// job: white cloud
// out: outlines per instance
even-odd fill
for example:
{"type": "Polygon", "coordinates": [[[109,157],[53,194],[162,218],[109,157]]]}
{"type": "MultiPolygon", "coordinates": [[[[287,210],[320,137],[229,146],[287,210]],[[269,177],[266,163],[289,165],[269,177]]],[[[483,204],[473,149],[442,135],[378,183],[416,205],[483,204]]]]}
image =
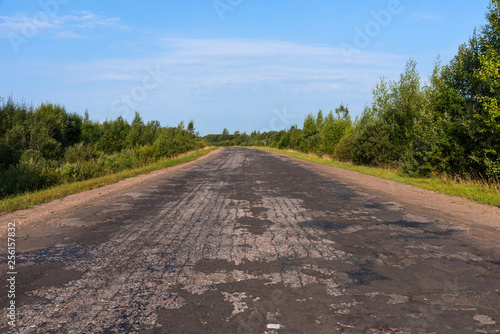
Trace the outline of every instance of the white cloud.
{"type": "Polygon", "coordinates": [[[185,96],[198,96],[202,91],[206,94],[226,89],[267,89],[279,87],[280,91],[293,93],[305,92],[309,94],[335,91],[341,92],[350,89],[357,90],[361,86],[370,85],[382,75],[395,76],[401,72],[408,57],[389,54],[362,52],[352,55],[348,62],[341,48],[308,45],[279,41],[235,39],[195,39],[165,38],[160,41],[163,48],[160,56],[132,59],[109,59],[83,64],[68,64],[67,73],[78,71],[78,75],[71,75],[71,82],[103,82],[115,80],[117,86],[127,87],[141,84],[148,67],[161,69],[164,80],[163,86],[170,91],[179,91],[185,96]]]}
{"type": "Polygon", "coordinates": [[[61,31],[54,34],[53,37],[57,39],[82,39],[87,37],[84,35],[69,31],[61,31]]]}
{"type": "Polygon", "coordinates": [[[221,104],[231,103],[244,104],[238,110],[249,112],[258,105],[276,105],[289,106],[301,104],[311,104],[313,110],[327,101],[332,104],[324,108],[334,108],[337,102],[344,101],[359,111],[371,100],[371,90],[380,77],[396,78],[404,68],[407,57],[390,54],[359,52],[348,63],[341,48],[309,45],[279,41],[235,39],[198,39],[164,38],[160,42],[164,49],[159,56],[133,59],[109,59],[81,64],[67,64],[61,71],[68,74],[67,81],[69,85],[85,83],[91,86],[103,96],[108,96],[107,101],[103,98],[103,110],[110,110],[112,102],[144,85],[144,78],[148,76],[149,69],[155,69],[161,77],[158,87],[148,92],[147,98],[130,109],[145,110],[159,106],[182,105],[188,110],[188,105],[202,104],[204,111],[221,104]]]}
{"type": "Polygon", "coordinates": [[[438,15],[430,13],[420,12],[416,12],[412,14],[413,17],[419,20],[442,20],[445,18],[441,15],[438,15]]]}
{"type": "Polygon", "coordinates": [[[37,34],[42,32],[48,33],[52,38],[82,38],[81,32],[86,29],[104,28],[108,28],[124,30],[128,29],[119,18],[109,17],[102,14],[96,14],[89,11],[76,11],[72,14],[63,16],[49,15],[43,12],[35,13],[32,17],[22,13],[18,13],[12,16],[4,16],[0,15],[0,36],[6,37],[12,34],[29,35],[37,34]]]}
{"type": "Polygon", "coordinates": [[[122,23],[120,18],[108,17],[101,14],[95,14],[89,11],[80,11],[75,13],[75,15],[68,15],[62,17],[63,21],[70,27],[74,26],[78,28],[99,28],[106,27],[127,30],[128,28],[122,23]]]}
{"type": "Polygon", "coordinates": [[[56,28],[58,25],[55,19],[50,19],[44,20],[40,18],[42,17],[37,18],[33,17],[29,17],[22,13],[18,13],[13,16],[4,16],[0,15],[0,32],[7,32],[22,33],[24,29],[26,29],[27,25],[32,25],[40,29],[45,29],[56,28]]]}

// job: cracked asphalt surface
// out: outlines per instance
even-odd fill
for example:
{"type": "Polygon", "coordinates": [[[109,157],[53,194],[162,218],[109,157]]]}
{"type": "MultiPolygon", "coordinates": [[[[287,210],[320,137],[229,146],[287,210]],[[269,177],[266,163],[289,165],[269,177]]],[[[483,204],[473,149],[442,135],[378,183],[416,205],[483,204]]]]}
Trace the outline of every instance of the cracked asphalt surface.
{"type": "MultiPolygon", "coordinates": [[[[264,151],[227,147],[208,158],[169,175],[146,182],[108,200],[77,208],[72,214],[55,218],[41,226],[18,231],[17,333],[500,333],[500,247],[498,243],[477,238],[451,222],[413,212],[410,208],[377,196],[311,169],[302,163],[264,151]]],[[[5,309],[8,301],[4,292],[0,297],[3,333],[8,331],[5,309]]],[[[0,240],[5,251],[6,240],[0,240]]]]}

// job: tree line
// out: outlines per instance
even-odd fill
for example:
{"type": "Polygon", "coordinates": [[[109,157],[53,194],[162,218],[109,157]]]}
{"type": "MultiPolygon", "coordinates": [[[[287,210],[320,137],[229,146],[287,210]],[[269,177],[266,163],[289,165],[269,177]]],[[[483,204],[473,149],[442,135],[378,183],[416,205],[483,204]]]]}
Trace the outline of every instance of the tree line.
{"type": "Polygon", "coordinates": [[[67,112],[64,107],[56,104],[45,103],[35,108],[16,101],[11,97],[6,100],[0,100],[0,197],[36,190],[55,185],[88,179],[142,166],[165,158],[169,158],[206,145],[195,131],[193,121],[189,122],[186,128],[182,122],[176,127],[162,127],[158,121],[150,121],[145,124],[137,111],[131,124],[121,117],[101,123],[91,120],[87,111],[83,117],[78,114],[67,112]]]}
{"type": "Polygon", "coordinates": [[[341,105],[326,116],[320,110],[316,115],[308,114],[301,129],[295,126],[285,130],[262,133],[252,133],[251,137],[243,133],[212,135],[204,138],[214,145],[264,145],[284,149],[291,149],[323,155],[327,154],[336,159],[364,165],[383,166],[395,166],[409,176],[427,176],[434,174],[466,175],[499,180],[500,172],[500,0],[492,0],[486,15],[487,24],[474,32],[467,42],[460,46],[457,53],[450,63],[442,66],[438,58],[433,73],[425,84],[418,74],[416,61],[410,59],[398,80],[382,79],[374,86],[372,104],[366,107],[361,116],[351,119],[347,106],[341,105]]]}

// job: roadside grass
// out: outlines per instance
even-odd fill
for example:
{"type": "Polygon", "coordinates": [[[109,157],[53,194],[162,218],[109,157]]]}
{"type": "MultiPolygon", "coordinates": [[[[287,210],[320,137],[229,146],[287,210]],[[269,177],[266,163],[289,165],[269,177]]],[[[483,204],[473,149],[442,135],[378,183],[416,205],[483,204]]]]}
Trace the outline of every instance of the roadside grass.
{"type": "Polygon", "coordinates": [[[312,154],[306,154],[290,150],[283,150],[268,148],[256,147],[256,148],[284,154],[304,160],[312,162],[358,172],[414,186],[444,194],[469,199],[481,204],[485,204],[493,206],[500,207],[500,180],[489,182],[485,180],[468,179],[443,175],[424,178],[416,178],[403,175],[396,169],[371,167],[367,166],[360,166],[349,163],[334,161],[330,158],[321,158],[312,154]]]}
{"type": "Polygon", "coordinates": [[[0,200],[0,214],[17,210],[25,209],[31,206],[48,202],[55,199],[59,199],[69,195],[79,193],[85,191],[94,189],[117,182],[121,180],[166,168],[189,162],[197,159],[216,149],[215,147],[211,147],[183,154],[171,159],[167,159],[134,169],[126,170],[121,172],[92,179],[65,184],[34,192],[30,192],[6,198],[0,200]]]}

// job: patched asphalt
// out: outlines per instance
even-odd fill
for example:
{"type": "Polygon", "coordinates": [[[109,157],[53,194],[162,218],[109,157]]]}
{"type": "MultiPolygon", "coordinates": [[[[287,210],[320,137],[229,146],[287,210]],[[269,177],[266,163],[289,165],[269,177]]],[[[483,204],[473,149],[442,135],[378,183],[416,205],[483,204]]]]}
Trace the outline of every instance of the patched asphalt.
{"type": "MultiPolygon", "coordinates": [[[[375,195],[313,170],[305,164],[264,151],[227,147],[211,157],[169,175],[145,182],[130,191],[101,202],[76,209],[71,215],[56,217],[42,226],[18,231],[17,333],[500,333],[500,244],[480,239],[451,222],[414,212],[411,208],[375,195]]],[[[8,301],[6,291],[0,297],[2,332],[9,330],[5,311],[8,301]]],[[[4,268],[2,282],[7,279],[4,268]]]]}

